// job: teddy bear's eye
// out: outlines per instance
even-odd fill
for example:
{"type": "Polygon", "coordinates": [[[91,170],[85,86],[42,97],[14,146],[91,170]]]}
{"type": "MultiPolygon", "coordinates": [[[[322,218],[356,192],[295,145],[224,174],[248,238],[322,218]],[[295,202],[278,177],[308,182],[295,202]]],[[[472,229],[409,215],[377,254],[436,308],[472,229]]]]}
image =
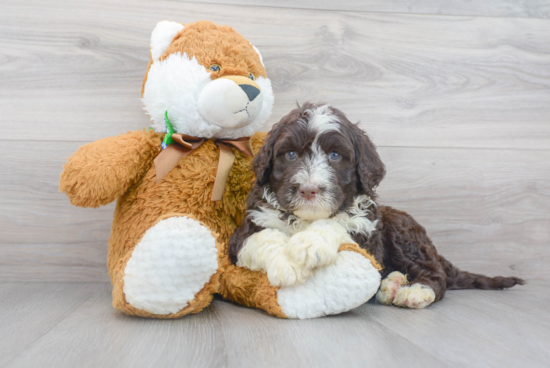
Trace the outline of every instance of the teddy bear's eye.
{"type": "Polygon", "coordinates": [[[255,80],[255,78],[253,74],[251,73],[250,72],[249,77],[251,80],[255,80]]]}
{"type": "Polygon", "coordinates": [[[221,70],[221,66],[217,64],[213,64],[210,66],[210,70],[215,72],[219,72],[221,70]]]}

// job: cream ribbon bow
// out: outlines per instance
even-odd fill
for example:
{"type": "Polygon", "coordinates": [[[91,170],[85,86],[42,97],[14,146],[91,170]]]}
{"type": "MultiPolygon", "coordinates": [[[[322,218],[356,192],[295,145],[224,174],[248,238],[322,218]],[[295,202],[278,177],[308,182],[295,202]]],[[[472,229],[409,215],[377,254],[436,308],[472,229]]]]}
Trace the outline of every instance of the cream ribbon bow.
{"type": "MultiPolygon", "coordinates": [[[[158,184],[177,164],[181,158],[187,156],[194,150],[201,146],[207,139],[176,133],[172,133],[171,138],[172,142],[167,145],[165,149],[155,158],[154,162],[156,170],[156,183],[158,184]]],[[[211,201],[221,201],[229,173],[235,160],[235,155],[231,147],[232,146],[250,157],[254,157],[252,149],[250,137],[244,137],[237,139],[215,139],[214,142],[220,149],[220,154],[217,172],[213,188],[211,201]]]]}

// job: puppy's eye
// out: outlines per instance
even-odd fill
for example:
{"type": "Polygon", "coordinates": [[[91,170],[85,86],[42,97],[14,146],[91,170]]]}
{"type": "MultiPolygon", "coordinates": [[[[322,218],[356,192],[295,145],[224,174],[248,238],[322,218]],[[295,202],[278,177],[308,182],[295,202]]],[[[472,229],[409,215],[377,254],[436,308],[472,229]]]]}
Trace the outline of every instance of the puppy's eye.
{"type": "Polygon", "coordinates": [[[333,151],[329,153],[329,160],[334,161],[338,161],[341,157],[342,156],[338,153],[333,151]]]}
{"type": "Polygon", "coordinates": [[[285,154],[285,157],[288,161],[292,161],[296,159],[297,155],[295,151],[290,151],[285,154]]]}
{"type": "Polygon", "coordinates": [[[215,72],[219,72],[221,70],[221,66],[217,64],[213,64],[210,66],[210,70],[215,72]]]}
{"type": "Polygon", "coordinates": [[[250,72],[249,77],[250,79],[254,81],[255,79],[254,75],[251,73],[250,72]]]}

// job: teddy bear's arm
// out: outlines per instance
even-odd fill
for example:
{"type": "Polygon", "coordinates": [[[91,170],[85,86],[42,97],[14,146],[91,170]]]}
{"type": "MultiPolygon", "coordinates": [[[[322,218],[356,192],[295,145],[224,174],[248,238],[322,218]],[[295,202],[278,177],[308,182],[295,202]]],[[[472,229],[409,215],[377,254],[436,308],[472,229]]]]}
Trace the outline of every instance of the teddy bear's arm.
{"type": "Polygon", "coordinates": [[[154,159],[161,148],[160,144],[162,135],[158,133],[142,131],[134,131],[114,137],[105,138],[85,145],[79,148],[67,162],[61,175],[60,182],[60,191],[66,193],[73,205],[84,207],[97,207],[108,204],[126,192],[126,190],[150,168],[154,159]]]}

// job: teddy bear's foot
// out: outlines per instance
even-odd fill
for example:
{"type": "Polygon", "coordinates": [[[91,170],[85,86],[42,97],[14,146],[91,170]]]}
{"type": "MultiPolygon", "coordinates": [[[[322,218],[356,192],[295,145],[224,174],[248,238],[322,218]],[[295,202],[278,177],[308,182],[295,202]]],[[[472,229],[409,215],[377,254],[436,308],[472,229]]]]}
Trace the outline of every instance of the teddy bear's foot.
{"type": "Polygon", "coordinates": [[[314,270],[313,275],[302,284],[289,287],[282,287],[277,291],[278,301],[284,314],[290,318],[306,319],[342,313],[353,309],[367,302],[376,292],[380,284],[380,273],[359,249],[356,245],[351,245],[338,252],[336,261],[331,265],[314,270]]]}
{"type": "Polygon", "coordinates": [[[275,287],[270,284],[266,274],[259,271],[252,271],[236,266],[229,266],[223,276],[221,291],[222,296],[243,305],[251,307],[260,308],[277,317],[307,319],[346,312],[359,306],[368,301],[376,292],[380,284],[379,266],[373,258],[355,244],[346,244],[341,246],[335,262],[331,265],[314,270],[313,274],[303,284],[285,287],[275,287]]]}
{"type": "Polygon", "coordinates": [[[142,239],[131,253],[118,262],[114,283],[113,300],[114,306],[128,314],[152,317],[174,318],[191,313],[197,313],[209,304],[219,285],[217,239],[209,230],[199,222],[187,216],[165,218],[147,230],[142,239]]]}

